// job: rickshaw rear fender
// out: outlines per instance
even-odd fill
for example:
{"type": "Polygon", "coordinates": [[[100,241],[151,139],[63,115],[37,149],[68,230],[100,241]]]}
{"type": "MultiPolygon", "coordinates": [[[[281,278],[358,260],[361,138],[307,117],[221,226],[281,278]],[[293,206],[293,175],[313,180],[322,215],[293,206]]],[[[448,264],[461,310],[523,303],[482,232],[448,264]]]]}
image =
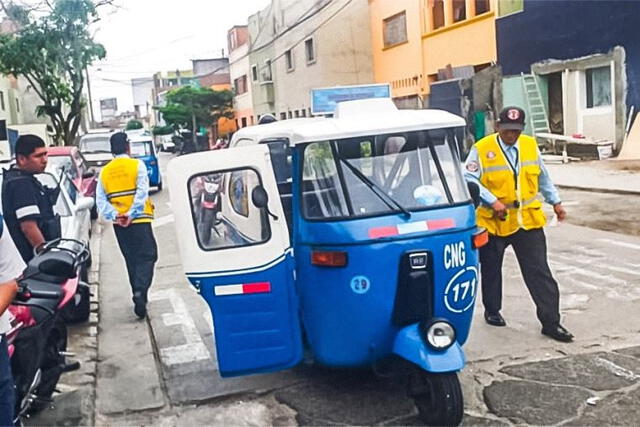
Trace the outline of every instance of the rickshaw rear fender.
{"type": "Polygon", "coordinates": [[[430,348],[421,337],[416,323],[408,326],[400,330],[395,339],[393,349],[393,353],[417,365],[426,371],[436,373],[459,371],[465,366],[465,358],[463,350],[456,340],[447,350],[439,351],[430,348]]]}

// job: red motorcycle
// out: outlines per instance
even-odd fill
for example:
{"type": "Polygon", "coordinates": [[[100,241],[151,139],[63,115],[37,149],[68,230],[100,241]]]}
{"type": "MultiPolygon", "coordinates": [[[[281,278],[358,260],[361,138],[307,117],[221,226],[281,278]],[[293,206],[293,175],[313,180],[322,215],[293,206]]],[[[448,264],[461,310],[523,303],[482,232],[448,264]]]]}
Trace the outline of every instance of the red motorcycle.
{"type": "Polygon", "coordinates": [[[78,270],[81,264],[85,262],[90,253],[85,244],[76,240],[60,239],[49,243],[43,248],[42,252],[31,260],[19,281],[19,289],[17,297],[9,308],[11,327],[8,337],[9,352],[16,393],[15,424],[19,425],[21,419],[48,406],[53,402],[52,397],[61,374],[79,368],[79,362],[67,363],[66,357],[71,355],[67,350],[67,329],[61,311],[73,301],[79,282],[78,270]]]}
{"type": "Polygon", "coordinates": [[[197,199],[195,202],[198,233],[204,243],[208,244],[211,238],[212,231],[221,221],[218,217],[221,207],[220,202],[221,184],[221,174],[214,174],[197,177],[196,186],[197,191],[196,195],[197,199]]]}

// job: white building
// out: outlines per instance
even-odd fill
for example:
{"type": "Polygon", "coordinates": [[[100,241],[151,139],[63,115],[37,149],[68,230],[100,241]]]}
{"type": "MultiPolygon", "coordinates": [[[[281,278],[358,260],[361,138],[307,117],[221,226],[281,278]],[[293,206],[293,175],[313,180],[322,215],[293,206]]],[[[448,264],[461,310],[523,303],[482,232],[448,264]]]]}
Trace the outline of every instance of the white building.
{"type": "Polygon", "coordinates": [[[234,104],[236,127],[238,129],[255,124],[256,121],[254,116],[252,92],[252,85],[250,79],[250,71],[251,67],[249,55],[249,34],[247,26],[234,26],[228,33],[228,40],[230,71],[230,78],[233,88],[235,94],[234,99],[234,104]]]}
{"type": "Polygon", "coordinates": [[[154,81],[152,76],[147,78],[136,78],[131,80],[134,109],[137,118],[148,121],[151,113],[151,108],[153,104],[153,97],[154,81]]]}
{"type": "Polygon", "coordinates": [[[368,0],[273,0],[281,12],[276,14],[276,28],[278,35],[274,42],[274,56],[272,60],[275,75],[276,109],[279,119],[311,116],[311,90],[317,88],[374,83],[369,10],[368,0]]]}

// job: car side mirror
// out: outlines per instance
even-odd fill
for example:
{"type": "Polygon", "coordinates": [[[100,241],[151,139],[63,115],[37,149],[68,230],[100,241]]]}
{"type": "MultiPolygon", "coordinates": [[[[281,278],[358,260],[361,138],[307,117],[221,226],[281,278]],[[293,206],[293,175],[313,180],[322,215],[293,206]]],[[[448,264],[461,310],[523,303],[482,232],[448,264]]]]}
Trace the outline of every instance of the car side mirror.
{"type": "Polygon", "coordinates": [[[89,210],[93,208],[95,202],[93,198],[91,197],[80,197],[76,205],[76,210],[77,212],[85,210],[89,210]]]}
{"type": "Polygon", "coordinates": [[[472,200],[475,207],[477,208],[480,204],[480,190],[479,185],[473,182],[467,182],[467,186],[472,200]]]}
{"type": "Polygon", "coordinates": [[[90,170],[86,172],[85,172],[82,177],[83,179],[87,179],[95,177],[95,175],[96,175],[94,170],[90,170]]]}

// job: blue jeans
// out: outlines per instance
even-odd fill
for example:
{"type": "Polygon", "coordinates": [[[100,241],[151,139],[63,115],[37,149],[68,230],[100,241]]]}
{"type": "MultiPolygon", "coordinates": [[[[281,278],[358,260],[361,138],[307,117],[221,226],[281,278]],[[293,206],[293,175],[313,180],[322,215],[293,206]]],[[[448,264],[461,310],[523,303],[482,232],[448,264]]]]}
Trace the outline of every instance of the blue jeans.
{"type": "Polygon", "coordinates": [[[0,334],[0,426],[4,427],[9,426],[13,426],[13,421],[15,401],[14,383],[11,371],[11,367],[8,352],[7,338],[0,334]]]}

